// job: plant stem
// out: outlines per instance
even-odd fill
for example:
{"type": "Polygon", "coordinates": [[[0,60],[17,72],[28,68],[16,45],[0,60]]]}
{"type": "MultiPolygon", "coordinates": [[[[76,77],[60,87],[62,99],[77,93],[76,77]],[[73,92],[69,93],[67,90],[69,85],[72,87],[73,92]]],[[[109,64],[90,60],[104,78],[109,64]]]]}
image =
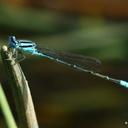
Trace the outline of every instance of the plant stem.
{"type": "Polygon", "coordinates": [[[17,128],[16,123],[12,114],[8,103],[6,97],[4,93],[4,91],[0,83],[0,107],[4,116],[5,121],[6,123],[6,127],[9,128],[17,128]]]}
{"type": "Polygon", "coordinates": [[[3,64],[5,68],[6,73],[9,81],[9,83],[11,86],[12,91],[16,107],[18,117],[19,121],[20,128],[38,128],[38,125],[35,112],[33,103],[29,87],[27,81],[21,68],[19,64],[19,63],[16,62],[14,57],[12,56],[12,52],[8,50],[6,46],[3,46],[1,50],[1,53],[3,64]]]}

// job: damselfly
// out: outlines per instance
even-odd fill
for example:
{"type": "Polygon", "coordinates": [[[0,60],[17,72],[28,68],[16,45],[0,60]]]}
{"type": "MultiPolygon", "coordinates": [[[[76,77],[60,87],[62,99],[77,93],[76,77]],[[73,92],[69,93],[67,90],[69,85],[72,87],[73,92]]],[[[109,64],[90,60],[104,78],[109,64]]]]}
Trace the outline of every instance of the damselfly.
{"type": "Polygon", "coordinates": [[[28,40],[18,40],[14,37],[16,36],[10,36],[9,39],[9,49],[10,47],[13,51],[13,56],[14,54],[16,58],[17,57],[17,53],[20,52],[25,52],[30,54],[44,57],[55,61],[69,66],[79,70],[82,71],[86,72],[91,73],[91,74],[99,77],[110,81],[118,84],[127,88],[128,88],[128,82],[121,80],[115,79],[105,75],[103,75],[99,73],[101,64],[100,60],[90,57],[86,57],[81,55],[68,53],[64,52],[57,51],[45,48],[41,48],[43,49],[41,50],[38,48],[36,43],[32,41],[28,40]]]}

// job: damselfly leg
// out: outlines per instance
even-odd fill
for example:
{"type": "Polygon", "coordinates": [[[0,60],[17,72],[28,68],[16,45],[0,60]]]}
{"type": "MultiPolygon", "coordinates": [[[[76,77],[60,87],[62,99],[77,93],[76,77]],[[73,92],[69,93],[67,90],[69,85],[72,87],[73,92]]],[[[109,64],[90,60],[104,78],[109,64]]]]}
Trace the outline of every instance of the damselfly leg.
{"type": "MultiPolygon", "coordinates": [[[[18,62],[19,62],[23,61],[26,57],[25,56],[22,52],[22,51],[14,48],[14,49],[9,48],[9,52],[10,50],[12,52],[12,56],[15,61],[18,62]]],[[[6,59],[9,60],[11,59],[6,59]]]]}
{"type": "Polygon", "coordinates": [[[17,50],[16,57],[16,61],[19,62],[23,61],[26,57],[22,52],[21,50],[17,50]]]}

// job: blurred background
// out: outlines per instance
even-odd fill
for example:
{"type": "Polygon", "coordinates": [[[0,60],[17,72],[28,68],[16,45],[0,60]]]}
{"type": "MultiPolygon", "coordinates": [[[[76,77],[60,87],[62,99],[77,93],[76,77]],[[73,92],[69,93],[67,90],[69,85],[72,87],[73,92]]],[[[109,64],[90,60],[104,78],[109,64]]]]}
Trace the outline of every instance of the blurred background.
{"type": "MultiPolygon", "coordinates": [[[[26,39],[34,41],[38,43],[40,47],[44,47],[59,50],[80,54],[97,58],[102,61],[102,65],[101,69],[102,73],[118,79],[128,80],[128,37],[128,0],[113,0],[111,1],[101,0],[52,0],[2,0],[0,2],[0,46],[8,43],[8,36],[14,35],[19,39],[26,39]]],[[[40,128],[93,128],[126,128],[128,119],[128,90],[125,88],[118,85],[86,73],[74,70],[66,66],[57,63],[50,60],[39,57],[26,55],[28,57],[20,63],[28,81],[31,91],[40,128]]],[[[16,119],[15,108],[14,103],[3,67],[2,63],[0,63],[0,79],[2,82],[11,107],[16,119]]],[[[2,115],[1,114],[0,123],[0,127],[3,128],[4,126],[2,115]]]]}

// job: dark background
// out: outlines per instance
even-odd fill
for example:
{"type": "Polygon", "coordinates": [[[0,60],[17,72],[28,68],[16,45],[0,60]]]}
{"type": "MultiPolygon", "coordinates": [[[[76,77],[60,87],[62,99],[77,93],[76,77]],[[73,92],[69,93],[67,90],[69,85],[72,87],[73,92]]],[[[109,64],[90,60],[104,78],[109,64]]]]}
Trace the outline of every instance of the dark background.
{"type": "MultiPolygon", "coordinates": [[[[128,2],[124,0],[112,0],[114,1],[96,0],[55,0],[6,0],[4,1],[0,0],[0,46],[8,43],[8,36],[14,35],[19,39],[28,39],[37,42],[40,47],[44,47],[59,50],[91,56],[99,59],[103,62],[101,67],[102,73],[118,79],[128,80],[128,59],[127,61],[128,54],[128,13],[128,2]]],[[[21,62],[21,65],[28,81],[31,91],[40,128],[93,128],[126,128],[128,124],[124,124],[128,121],[128,101],[127,103],[128,93],[127,89],[118,85],[86,73],[74,70],[66,66],[53,62],[50,60],[39,57],[27,55],[27,59],[21,62]]],[[[15,108],[13,100],[5,73],[3,67],[2,63],[0,63],[0,80],[1,80],[8,99],[16,119],[15,108]]],[[[1,115],[0,127],[4,127],[2,117],[1,115]]]]}

